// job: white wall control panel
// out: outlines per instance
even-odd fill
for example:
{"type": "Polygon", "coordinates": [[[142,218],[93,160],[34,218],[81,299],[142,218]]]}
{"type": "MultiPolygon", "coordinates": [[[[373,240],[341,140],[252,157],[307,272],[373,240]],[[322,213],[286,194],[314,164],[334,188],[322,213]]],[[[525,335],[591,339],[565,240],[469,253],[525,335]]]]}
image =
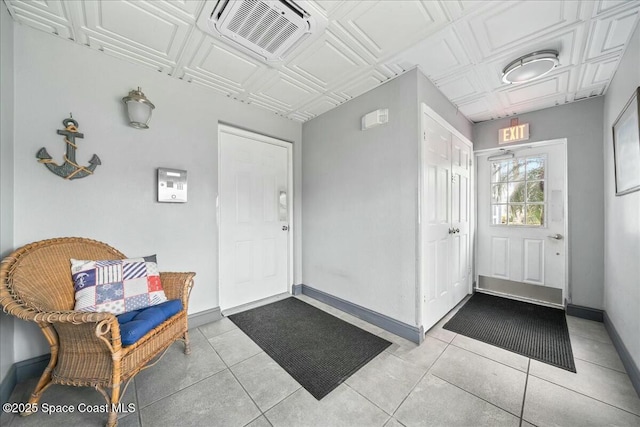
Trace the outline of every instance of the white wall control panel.
{"type": "Polygon", "coordinates": [[[183,203],[187,202],[187,171],[183,170],[164,168],[158,168],[158,202],[183,203]]]}

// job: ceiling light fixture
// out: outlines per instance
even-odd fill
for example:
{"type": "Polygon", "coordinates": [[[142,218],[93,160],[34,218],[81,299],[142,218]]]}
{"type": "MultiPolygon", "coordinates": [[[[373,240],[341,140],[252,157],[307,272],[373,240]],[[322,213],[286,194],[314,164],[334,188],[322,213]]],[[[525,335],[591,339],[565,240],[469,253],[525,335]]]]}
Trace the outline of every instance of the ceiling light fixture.
{"type": "Polygon", "coordinates": [[[558,51],[554,50],[543,50],[525,55],[513,61],[504,68],[502,72],[502,81],[509,84],[516,83],[524,83],[532,81],[541,77],[547,74],[559,65],[558,55],[558,51]]]}

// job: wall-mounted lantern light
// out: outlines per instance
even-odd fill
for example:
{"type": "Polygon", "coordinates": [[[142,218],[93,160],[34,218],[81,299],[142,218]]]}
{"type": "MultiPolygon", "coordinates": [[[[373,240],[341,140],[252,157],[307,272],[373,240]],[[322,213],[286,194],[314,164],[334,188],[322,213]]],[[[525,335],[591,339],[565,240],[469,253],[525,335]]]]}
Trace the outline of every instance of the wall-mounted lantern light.
{"type": "Polygon", "coordinates": [[[128,95],[121,100],[127,105],[127,111],[130,123],[131,126],[140,129],[148,129],[148,123],[152,115],[152,111],[155,107],[154,104],[149,101],[139,87],[137,90],[131,90],[128,95]]]}

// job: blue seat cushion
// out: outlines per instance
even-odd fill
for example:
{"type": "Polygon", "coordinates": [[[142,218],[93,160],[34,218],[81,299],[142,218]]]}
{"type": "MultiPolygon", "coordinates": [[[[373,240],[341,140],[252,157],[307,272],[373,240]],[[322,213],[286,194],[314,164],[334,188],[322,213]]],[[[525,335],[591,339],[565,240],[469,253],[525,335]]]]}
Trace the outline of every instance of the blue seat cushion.
{"type": "Polygon", "coordinates": [[[182,310],[182,301],[177,300],[170,300],[160,304],[138,310],[127,312],[117,316],[118,321],[120,326],[121,340],[124,346],[132,345],[136,342],[151,330],[182,310]]]}

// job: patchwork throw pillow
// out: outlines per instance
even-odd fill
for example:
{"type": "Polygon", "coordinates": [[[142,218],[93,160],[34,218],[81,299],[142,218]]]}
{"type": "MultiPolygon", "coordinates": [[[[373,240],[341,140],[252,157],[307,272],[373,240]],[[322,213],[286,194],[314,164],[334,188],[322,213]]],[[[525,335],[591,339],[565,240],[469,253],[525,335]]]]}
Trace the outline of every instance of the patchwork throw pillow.
{"type": "Polygon", "coordinates": [[[79,260],[71,259],[71,270],[75,293],[75,310],[93,312],[109,312],[117,315],[123,313],[159,304],[167,300],[161,284],[155,255],[146,257],[118,260],[79,260]]]}

